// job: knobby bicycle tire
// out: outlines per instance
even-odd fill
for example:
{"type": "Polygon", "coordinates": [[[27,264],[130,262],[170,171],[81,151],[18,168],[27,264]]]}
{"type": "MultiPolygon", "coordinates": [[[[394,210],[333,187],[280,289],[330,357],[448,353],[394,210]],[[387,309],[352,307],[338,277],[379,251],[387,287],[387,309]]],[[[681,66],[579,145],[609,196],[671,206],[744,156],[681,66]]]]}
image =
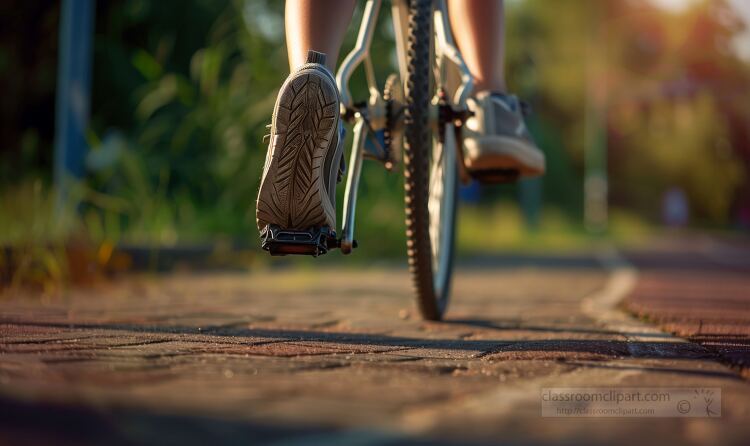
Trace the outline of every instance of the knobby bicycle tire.
{"type": "MultiPolygon", "coordinates": [[[[409,0],[406,61],[408,67],[405,88],[406,109],[405,113],[404,152],[405,203],[407,255],[417,297],[417,306],[423,318],[430,320],[440,320],[446,310],[450,292],[455,224],[455,201],[448,220],[439,224],[450,224],[448,246],[440,247],[442,255],[448,255],[446,283],[436,290],[431,244],[429,203],[430,157],[433,147],[433,140],[429,120],[429,112],[432,93],[430,78],[431,71],[432,5],[431,0],[409,0]]],[[[457,190],[443,192],[456,194],[457,190]]]]}

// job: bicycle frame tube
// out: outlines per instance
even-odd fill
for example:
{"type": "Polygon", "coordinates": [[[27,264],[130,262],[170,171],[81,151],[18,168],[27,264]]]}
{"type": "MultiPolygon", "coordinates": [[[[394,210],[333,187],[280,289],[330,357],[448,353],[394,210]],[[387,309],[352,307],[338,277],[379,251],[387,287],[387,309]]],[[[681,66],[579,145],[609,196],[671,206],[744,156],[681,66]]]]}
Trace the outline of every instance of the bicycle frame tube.
{"type": "Polygon", "coordinates": [[[361,174],[363,159],[363,154],[366,137],[366,129],[365,120],[360,117],[357,121],[354,127],[354,134],[349,163],[349,167],[350,171],[347,178],[344,200],[343,213],[344,217],[340,247],[343,254],[350,254],[354,246],[354,234],[355,212],[359,182],[361,174]]]}
{"type": "MultiPolygon", "coordinates": [[[[336,80],[340,93],[342,115],[351,117],[355,119],[353,141],[349,163],[350,168],[345,189],[341,243],[341,251],[345,254],[349,254],[354,246],[354,225],[358,188],[361,172],[367,131],[369,127],[382,128],[384,109],[384,103],[377,86],[370,56],[370,48],[382,0],[368,0],[365,5],[356,44],[344,60],[336,76],[336,80]],[[352,73],[364,61],[370,96],[367,107],[359,111],[355,110],[349,87],[349,83],[352,73]]],[[[459,52],[454,43],[447,15],[445,0],[434,0],[434,43],[441,71],[447,71],[447,62],[454,64],[460,75],[460,84],[456,86],[453,106],[458,112],[467,110],[467,99],[473,88],[473,79],[459,52]]],[[[406,0],[392,0],[392,15],[398,60],[402,82],[407,76],[406,55],[406,39],[408,23],[408,6],[406,0]]],[[[435,110],[430,115],[437,123],[438,109],[434,106],[435,110]]],[[[405,90],[409,87],[404,85],[405,90]]]]}
{"type": "Polygon", "coordinates": [[[369,52],[382,0],[368,0],[365,6],[358,36],[354,49],[349,53],[343,62],[336,76],[336,80],[341,96],[342,113],[353,106],[353,102],[349,88],[349,81],[353,72],[363,60],[368,59],[368,83],[371,89],[374,87],[374,76],[371,69],[372,66],[369,60],[369,52]]]}
{"type": "Polygon", "coordinates": [[[402,80],[406,79],[407,73],[406,51],[408,23],[408,7],[405,0],[392,0],[392,16],[397,54],[397,58],[400,77],[402,80]]]}
{"type": "MultiPolygon", "coordinates": [[[[336,76],[336,80],[341,96],[341,114],[348,115],[353,109],[353,102],[349,87],[349,81],[354,70],[364,61],[366,62],[367,80],[371,95],[379,95],[369,55],[370,46],[382,0],[368,0],[365,6],[357,40],[354,48],[344,60],[336,76]]],[[[354,227],[357,195],[363,159],[367,128],[365,118],[358,112],[355,116],[356,121],[354,127],[353,144],[351,149],[344,201],[342,232],[340,247],[343,254],[350,254],[354,246],[354,227]]]]}
{"type": "Polygon", "coordinates": [[[449,22],[445,0],[436,0],[437,4],[434,11],[434,22],[436,45],[435,43],[436,51],[439,57],[442,71],[446,69],[445,65],[446,59],[453,63],[459,72],[461,83],[457,88],[453,97],[454,107],[460,111],[467,109],[467,100],[473,89],[473,78],[461,55],[454,42],[449,22]]]}

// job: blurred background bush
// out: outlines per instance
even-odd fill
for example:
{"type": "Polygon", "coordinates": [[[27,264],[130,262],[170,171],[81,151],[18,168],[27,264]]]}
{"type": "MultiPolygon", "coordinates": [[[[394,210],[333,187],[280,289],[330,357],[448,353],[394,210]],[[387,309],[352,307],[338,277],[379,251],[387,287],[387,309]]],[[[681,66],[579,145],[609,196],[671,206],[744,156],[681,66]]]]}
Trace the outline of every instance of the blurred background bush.
{"type": "MultiPolygon", "coordinates": [[[[54,210],[53,159],[54,119],[60,3],[6,0],[0,6],[0,79],[4,88],[0,109],[0,245],[7,252],[36,252],[41,245],[53,260],[41,261],[43,272],[71,257],[70,246],[80,242],[92,246],[95,262],[111,262],[111,247],[123,245],[164,246],[225,243],[258,250],[253,207],[266,148],[260,143],[280,84],[287,74],[282,1],[257,0],[113,0],[96,2],[91,115],[85,177],[70,193],[67,217],[54,210]]],[[[562,1],[508,0],[508,73],[512,90],[529,100],[535,113],[530,126],[548,158],[548,174],[541,180],[523,185],[465,189],[458,245],[464,254],[502,249],[573,249],[590,239],[584,229],[586,168],[592,163],[604,166],[608,179],[608,221],[603,233],[621,241],[647,236],[666,224],[715,231],[747,231],[750,223],[750,39],[746,25],[750,10],[743,0],[566,0],[562,1]]],[[[358,227],[362,247],[354,258],[368,259],[403,255],[402,179],[372,166],[364,172],[358,227]]],[[[395,69],[394,42],[386,7],[372,49],[380,80],[395,69]]],[[[359,15],[355,17],[341,56],[353,45],[359,15]]],[[[362,73],[354,78],[354,95],[366,95],[362,73]]],[[[29,264],[41,264],[36,255],[28,254],[29,264]]],[[[60,276],[71,268],[57,265],[60,276]]]]}

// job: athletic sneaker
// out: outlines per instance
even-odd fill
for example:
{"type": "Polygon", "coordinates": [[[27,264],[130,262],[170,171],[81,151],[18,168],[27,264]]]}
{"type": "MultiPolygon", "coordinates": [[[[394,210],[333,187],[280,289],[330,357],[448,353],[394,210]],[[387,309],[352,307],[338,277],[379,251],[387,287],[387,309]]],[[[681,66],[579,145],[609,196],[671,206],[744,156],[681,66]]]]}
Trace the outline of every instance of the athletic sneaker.
{"type": "Polygon", "coordinates": [[[485,92],[481,92],[468,100],[468,106],[475,115],[467,120],[464,132],[465,162],[468,169],[473,172],[499,170],[518,170],[521,176],[529,177],[541,175],[545,170],[545,156],[534,142],[525,124],[521,103],[516,96],[485,92]]]}
{"type": "Polygon", "coordinates": [[[325,66],[325,54],[309,51],[307,63],[289,76],[281,87],[273,112],[268,149],[256,207],[256,218],[259,231],[270,224],[277,225],[282,229],[305,230],[327,226],[332,230],[336,229],[335,189],[339,173],[343,149],[343,129],[339,117],[340,97],[333,75],[325,66]]]}

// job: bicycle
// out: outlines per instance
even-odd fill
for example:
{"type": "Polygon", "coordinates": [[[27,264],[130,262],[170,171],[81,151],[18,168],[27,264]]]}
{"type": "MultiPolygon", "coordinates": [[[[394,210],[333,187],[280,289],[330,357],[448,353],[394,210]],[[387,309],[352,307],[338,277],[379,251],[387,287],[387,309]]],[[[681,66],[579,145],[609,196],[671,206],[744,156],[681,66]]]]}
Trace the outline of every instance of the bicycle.
{"type": "MultiPolygon", "coordinates": [[[[466,101],[473,89],[473,78],[454,42],[448,20],[445,0],[393,0],[391,10],[395,36],[399,73],[388,76],[382,93],[378,87],[369,50],[383,0],[368,0],[365,5],[355,46],[344,60],[335,78],[341,98],[341,115],[354,129],[344,199],[342,237],[336,238],[335,229],[325,227],[306,231],[296,231],[271,228],[261,232],[262,247],[274,255],[297,254],[321,255],[337,247],[345,254],[350,254],[357,245],[354,235],[357,194],[364,159],[377,160],[389,171],[404,162],[407,247],[408,260],[416,291],[418,308],[423,319],[440,320],[446,311],[450,296],[455,244],[456,211],[459,181],[468,182],[473,175],[463,163],[461,128],[470,114],[466,101]],[[349,87],[350,76],[363,63],[369,92],[367,101],[354,102],[349,87]]],[[[519,174],[513,171],[484,171],[482,180],[493,182],[513,181],[519,174]]]]}

